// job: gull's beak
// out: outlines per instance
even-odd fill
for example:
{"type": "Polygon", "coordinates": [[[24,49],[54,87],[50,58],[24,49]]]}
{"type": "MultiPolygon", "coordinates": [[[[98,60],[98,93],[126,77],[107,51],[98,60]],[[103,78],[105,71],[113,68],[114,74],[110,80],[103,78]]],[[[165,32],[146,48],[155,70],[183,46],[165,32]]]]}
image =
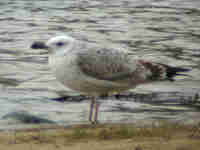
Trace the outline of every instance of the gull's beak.
{"type": "Polygon", "coordinates": [[[47,49],[47,51],[49,47],[43,42],[39,41],[35,41],[37,42],[34,42],[31,46],[32,49],[47,49]]]}

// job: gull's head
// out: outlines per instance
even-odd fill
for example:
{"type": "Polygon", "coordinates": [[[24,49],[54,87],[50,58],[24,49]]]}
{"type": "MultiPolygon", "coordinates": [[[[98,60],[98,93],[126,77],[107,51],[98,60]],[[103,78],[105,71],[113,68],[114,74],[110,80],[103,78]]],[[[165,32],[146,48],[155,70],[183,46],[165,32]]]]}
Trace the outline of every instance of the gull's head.
{"type": "Polygon", "coordinates": [[[31,47],[31,48],[36,49],[44,49],[48,50],[49,54],[57,54],[57,55],[66,53],[67,51],[71,50],[72,47],[75,40],[71,37],[67,36],[57,36],[52,38],[51,38],[46,42],[41,42],[37,41],[32,44],[31,47]]]}

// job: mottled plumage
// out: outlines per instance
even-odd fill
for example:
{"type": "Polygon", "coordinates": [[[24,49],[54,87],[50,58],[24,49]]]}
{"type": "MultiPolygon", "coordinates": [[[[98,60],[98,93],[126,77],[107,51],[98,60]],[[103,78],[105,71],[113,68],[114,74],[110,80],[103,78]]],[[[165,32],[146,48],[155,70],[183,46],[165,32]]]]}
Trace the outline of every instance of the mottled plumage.
{"type": "MultiPolygon", "coordinates": [[[[93,96],[100,95],[104,95],[110,92],[115,91],[121,91],[136,87],[138,85],[151,82],[164,80],[168,80],[173,81],[173,77],[177,75],[183,75],[178,72],[185,72],[190,70],[182,68],[176,67],[172,67],[167,65],[154,62],[151,62],[141,59],[133,54],[132,52],[124,49],[116,48],[101,47],[97,45],[93,44],[86,43],[79,41],[67,36],[59,36],[51,39],[46,43],[39,42],[35,42],[31,47],[35,49],[41,48],[48,49],[50,54],[49,59],[49,63],[56,77],[61,83],[70,88],[77,91],[81,92],[86,93],[93,96]]],[[[91,116],[94,104],[92,102],[89,120],[92,121],[91,116]]],[[[97,109],[95,117],[96,116],[94,121],[97,121],[97,109]]]]}
{"type": "Polygon", "coordinates": [[[84,51],[83,53],[78,53],[78,57],[77,59],[78,65],[83,72],[89,76],[96,78],[100,80],[106,80],[116,82],[122,80],[126,80],[132,73],[136,71],[136,60],[134,60],[132,55],[132,57],[127,53],[122,52],[118,51],[112,51],[108,49],[94,50],[89,49],[88,51],[84,51]]]}

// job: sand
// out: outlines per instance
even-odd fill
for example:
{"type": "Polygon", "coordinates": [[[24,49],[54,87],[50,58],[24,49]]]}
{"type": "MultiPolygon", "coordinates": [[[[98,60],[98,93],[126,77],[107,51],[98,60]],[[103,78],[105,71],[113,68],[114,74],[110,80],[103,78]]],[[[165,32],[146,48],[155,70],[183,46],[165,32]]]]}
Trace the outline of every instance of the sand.
{"type": "Polygon", "coordinates": [[[131,124],[127,125],[117,124],[119,125],[104,125],[106,124],[97,126],[91,125],[81,125],[64,128],[65,127],[53,127],[51,130],[49,127],[45,129],[40,127],[26,130],[10,131],[4,131],[0,132],[0,150],[61,150],[125,150],[199,150],[200,144],[200,129],[199,125],[192,126],[174,125],[168,124],[163,126],[155,127],[142,127],[138,128],[131,124]]]}

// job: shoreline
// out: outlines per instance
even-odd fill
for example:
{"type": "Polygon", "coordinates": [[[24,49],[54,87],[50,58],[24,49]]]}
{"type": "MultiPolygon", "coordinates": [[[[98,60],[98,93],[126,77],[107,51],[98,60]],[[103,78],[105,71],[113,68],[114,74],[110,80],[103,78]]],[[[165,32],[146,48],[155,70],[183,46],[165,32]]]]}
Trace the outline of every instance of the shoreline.
{"type": "Polygon", "coordinates": [[[12,150],[16,150],[21,149],[25,147],[29,150],[37,149],[41,147],[45,150],[58,149],[62,150],[75,149],[75,150],[79,148],[83,149],[87,149],[100,150],[100,149],[111,150],[129,149],[132,147],[133,150],[147,150],[159,150],[160,147],[163,150],[168,150],[166,149],[175,150],[183,149],[185,150],[189,148],[191,150],[198,150],[200,146],[199,140],[200,138],[200,123],[193,125],[184,125],[176,123],[162,122],[161,121],[160,125],[156,124],[149,126],[138,127],[133,124],[105,124],[93,125],[85,124],[73,125],[70,127],[58,126],[54,126],[38,127],[27,129],[14,131],[0,131],[0,148],[12,150]],[[172,145],[168,147],[167,144],[171,144],[172,145]],[[94,145],[91,149],[90,145],[94,145]]]}

